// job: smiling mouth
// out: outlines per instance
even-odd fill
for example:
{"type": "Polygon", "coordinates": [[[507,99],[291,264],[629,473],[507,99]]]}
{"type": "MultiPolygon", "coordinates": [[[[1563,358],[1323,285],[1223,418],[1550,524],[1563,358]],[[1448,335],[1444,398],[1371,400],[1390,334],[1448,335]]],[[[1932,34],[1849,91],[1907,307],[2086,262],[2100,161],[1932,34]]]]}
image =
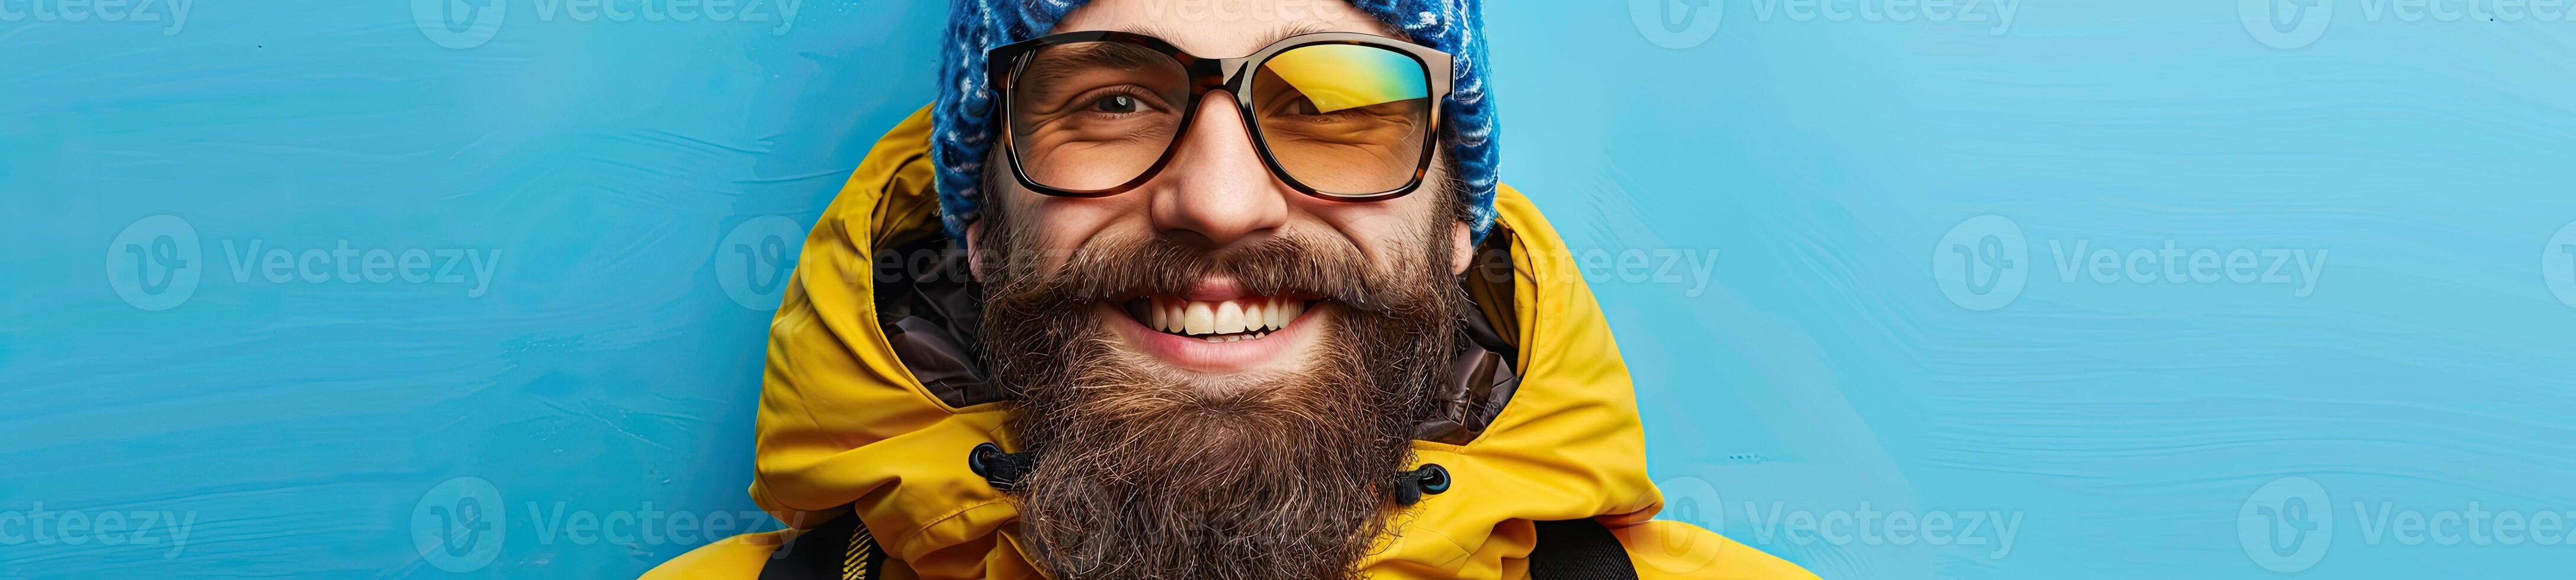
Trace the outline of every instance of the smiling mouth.
{"type": "Polygon", "coordinates": [[[1287,296],[1249,297],[1219,301],[1194,301],[1166,295],[1154,295],[1129,299],[1122,310],[1145,328],[1172,335],[1196,339],[1212,343],[1223,343],[1262,339],[1292,324],[1320,301],[1287,296]]]}

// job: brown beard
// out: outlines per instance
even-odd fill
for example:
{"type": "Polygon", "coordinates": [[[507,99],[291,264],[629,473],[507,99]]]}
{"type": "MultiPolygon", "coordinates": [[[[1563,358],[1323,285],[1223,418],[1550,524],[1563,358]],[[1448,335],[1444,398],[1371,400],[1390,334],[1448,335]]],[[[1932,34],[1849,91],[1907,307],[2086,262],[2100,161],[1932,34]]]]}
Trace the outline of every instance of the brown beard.
{"type": "Polygon", "coordinates": [[[1148,578],[1289,579],[1356,578],[1356,566],[1386,529],[1395,477],[1411,462],[1410,433],[1432,411],[1432,387],[1447,378],[1467,298],[1446,269],[1450,254],[1447,211],[1439,211],[1393,266],[1371,269],[1355,247],[1287,233],[1214,255],[1160,239],[1096,241],[1070,253],[1066,267],[1048,273],[1033,235],[997,214],[987,216],[992,239],[981,332],[988,375],[1020,400],[1011,428],[1039,461],[1013,488],[1032,557],[1061,579],[1148,578]],[[1212,379],[1190,377],[1125,346],[1096,316],[1098,306],[1141,293],[1179,294],[1213,274],[1230,274],[1255,294],[1310,293],[1330,299],[1326,327],[1309,329],[1319,341],[1298,370],[1212,379]]]}

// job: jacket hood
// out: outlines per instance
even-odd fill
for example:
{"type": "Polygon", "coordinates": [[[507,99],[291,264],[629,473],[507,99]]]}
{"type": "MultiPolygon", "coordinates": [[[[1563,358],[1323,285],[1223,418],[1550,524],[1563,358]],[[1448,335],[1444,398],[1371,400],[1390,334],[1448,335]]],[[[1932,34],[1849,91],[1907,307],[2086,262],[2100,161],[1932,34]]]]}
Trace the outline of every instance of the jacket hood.
{"type": "MultiPolygon", "coordinates": [[[[1039,578],[1018,547],[1012,504],[967,464],[970,452],[986,442],[1018,450],[1004,426],[1010,406],[950,359],[954,339],[918,327],[923,317],[972,313],[916,283],[876,276],[879,259],[927,242],[945,243],[929,150],[932,124],[927,108],[892,129],[873,149],[811,231],[771,331],[757,430],[756,473],[750,492],[761,507],[796,528],[813,527],[844,513],[857,514],[890,556],[904,560],[925,578],[1039,578]]],[[[1450,393],[1453,414],[1424,427],[1414,442],[1415,465],[1440,464],[1451,474],[1451,489],[1405,508],[1362,571],[1374,577],[1501,577],[1517,575],[1537,537],[1532,522],[1592,518],[1614,528],[1642,523],[1661,508],[1662,498],[1646,473],[1643,440],[1630,379],[1604,318],[1557,235],[1526,198],[1504,185],[1495,204],[1499,224],[1484,242],[1467,287],[1489,325],[1478,341],[1507,361],[1517,384],[1464,382],[1450,393]]]]}

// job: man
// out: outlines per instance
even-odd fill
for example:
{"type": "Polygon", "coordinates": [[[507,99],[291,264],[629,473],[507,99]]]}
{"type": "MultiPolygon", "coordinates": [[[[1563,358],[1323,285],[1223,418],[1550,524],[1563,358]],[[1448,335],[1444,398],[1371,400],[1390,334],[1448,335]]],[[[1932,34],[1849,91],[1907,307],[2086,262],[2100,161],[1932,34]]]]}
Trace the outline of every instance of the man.
{"type": "Polygon", "coordinates": [[[1651,520],[1662,500],[1647,475],[1630,382],[1595,303],[1553,233],[1526,199],[1495,183],[1494,120],[1486,98],[1479,9],[1473,0],[1262,1],[974,0],[954,8],[941,102],[890,131],[853,176],[807,242],[790,291],[773,324],[753,498],[798,531],[740,537],[695,550],[652,571],[648,577],[1195,578],[1814,578],[1795,566],[1683,523],[1651,520]]]}

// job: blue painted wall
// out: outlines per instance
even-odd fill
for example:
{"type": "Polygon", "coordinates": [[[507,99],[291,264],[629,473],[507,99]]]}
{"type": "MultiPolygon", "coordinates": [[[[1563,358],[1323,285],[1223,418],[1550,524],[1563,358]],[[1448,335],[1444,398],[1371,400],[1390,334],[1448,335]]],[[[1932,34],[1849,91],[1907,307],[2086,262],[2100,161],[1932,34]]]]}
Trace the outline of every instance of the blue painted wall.
{"type": "MultiPolygon", "coordinates": [[[[2576,562],[2576,392],[2576,226],[2576,26],[2563,6],[2476,2],[1983,2],[1642,0],[1496,4],[1489,16],[1510,181],[1537,199],[1587,263],[1637,379],[1655,469],[1684,518],[1809,566],[1827,578],[2543,577],[2576,562]]],[[[822,1],[611,13],[551,2],[156,2],[111,8],[72,0],[0,0],[0,339],[0,577],[627,577],[724,531],[768,530],[746,497],[754,397],[779,262],[878,134],[930,98],[938,3],[822,1]],[[413,528],[472,509],[499,516],[457,552],[415,546],[413,528]]]]}

